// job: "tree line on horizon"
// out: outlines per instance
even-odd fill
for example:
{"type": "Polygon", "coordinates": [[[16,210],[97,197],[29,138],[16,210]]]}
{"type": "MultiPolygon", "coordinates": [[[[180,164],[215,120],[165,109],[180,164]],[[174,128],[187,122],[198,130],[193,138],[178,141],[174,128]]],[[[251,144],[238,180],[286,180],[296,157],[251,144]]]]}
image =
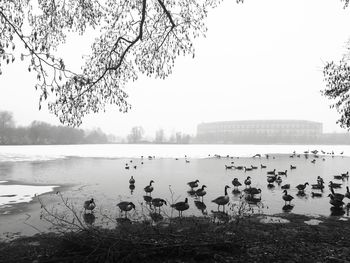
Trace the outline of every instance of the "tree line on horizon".
{"type": "Polygon", "coordinates": [[[60,125],[58,126],[40,121],[33,121],[29,126],[16,126],[12,113],[8,111],[0,111],[0,145],[28,145],[63,144],[88,144],[109,143],[109,137],[99,128],[89,131],[60,125]]]}

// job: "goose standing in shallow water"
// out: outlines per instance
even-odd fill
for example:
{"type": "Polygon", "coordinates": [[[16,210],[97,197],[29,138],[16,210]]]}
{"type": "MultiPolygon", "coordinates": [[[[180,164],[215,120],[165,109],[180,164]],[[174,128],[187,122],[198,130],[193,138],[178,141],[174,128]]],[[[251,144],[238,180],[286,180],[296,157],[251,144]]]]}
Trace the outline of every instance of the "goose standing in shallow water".
{"type": "Polygon", "coordinates": [[[337,183],[333,183],[331,180],[329,183],[329,187],[336,188],[341,188],[342,184],[337,183]]]}
{"type": "Polygon", "coordinates": [[[283,191],[284,195],[282,197],[285,202],[285,206],[288,201],[290,206],[291,201],[295,198],[294,197],[288,194],[287,191],[288,190],[285,190],[283,191]]]}
{"type": "Polygon", "coordinates": [[[125,217],[127,217],[127,212],[133,209],[135,209],[135,205],[131,202],[124,201],[117,204],[117,205],[123,213],[124,211],[125,213],[125,217]]]}
{"type": "Polygon", "coordinates": [[[149,185],[147,185],[144,189],[147,195],[147,193],[150,193],[151,195],[151,191],[152,192],[154,188],[153,189],[152,183],[155,183],[153,182],[155,181],[151,180],[149,185]]]}
{"type": "Polygon", "coordinates": [[[129,181],[129,184],[135,184],[135,180],[132,175],[129,181]]]}
{"type": "Polygon", "coordinates": [[[96,207],[96,205],[93,198],[91,198],[91,199],[84,202],[84,213],[86,213],[86,210],[90,210],[92,214],[92,210],[96,207]]]}
{"type": "Polygon", "coordinates": [[[218,212],[219,210],[220,205],[224,206],[223,207],[223,211],[225,211],[225,206],[229,201],[229,197],[227,192],[227,188],[230,188],[230,186],[226,185],[225,187],[224,194],[225,194],[224,196],[220,196],[213,200],[211,201],[217,204],[218,206],[218,212]]]}
{"type": "Polygon", "coordinates": [[[206,188],[206,185],[202,185],[202,187],[200,189],[196,190],[195,194],[199,197],[202,197],[202,203],[203,201],[204,195],[206,195],[206,191],[203,189],[206,188]]]}
{"type": "Polygon", "coordinates": [[[198,187],[198,183],[199,181],[197,178],[197,180],[186,183],[192,188],[198,187]]]}
{"type": "Polygon", "coordinates": [[[171,207],[177,209],[175,210],[179,211],[179,217],[182,217],[182,212],[188,209],[189,209],[188,198],[187,199],[186,197],[184,202],[178,202],[174,204],[171,205],[171,207]]]}
{"type": "Polygon", "coordinates": [[[307,181],[306,183],[297,185],[296,188],[300,191],[304,191],[306,187],[306,185],[309,185],[307,181]]]}
{"type": "Polygon", "coordinates": [[[327,196],[331,198],[330,199],[329,203],[333,206],[337,208],[341,208],[344,204],[344,202],[342,200],[334,198],[335,197],[331,194],[330,194],[327,196]]]}
{"type": "Polygon", "coordinates": [[[330,187],[331,194],[329,195],[332,195],[334,199],[336,199],[342,201],[344,199],[345,195],[339,193],[335,193],[333,187],[330,187]]]}

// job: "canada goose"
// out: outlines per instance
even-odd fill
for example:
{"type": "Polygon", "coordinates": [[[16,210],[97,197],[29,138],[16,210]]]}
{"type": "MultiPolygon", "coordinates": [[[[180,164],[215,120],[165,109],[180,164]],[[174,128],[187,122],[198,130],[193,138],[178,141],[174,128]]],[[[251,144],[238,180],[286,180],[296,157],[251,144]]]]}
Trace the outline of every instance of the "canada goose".
{"type": "Polygon", "coordinates": [[[259,188],[260,189],[253,187],[252,188],[248,188],[244,190],[246,194],[247,193],[248,195],[252,195],[261,194],[261,189],[259,188]]]}
{"type": "Polygon", "coordinates": [[[91,199],[84,202],[84,213],[86,213],[86,210],[90,210],[92,214],[92,210],[96,207],[96,205],[93,198],[91,198],[91,199]]]}
{"type": "Polygon", "coordinates": [[[347,192],[343,195],[347,198],[350,199],[350,195],[349,188],[350,187],[346,186],[347,192]]]}
{"type": "Polygon", "coordinates": [[[317,183],[319,184],[323,184],[324,182],[323,178],[319,176],[317,178],[317,183]]]}
{"type": "Polygon", "coordinates": [[[154,207],[158,207],[159,209],[159,214],[160,212],[160,207],[164,205],[163,204],[167,205],[167,203],[164,199],[158,198],[153,198],[151,202],[152,202],[152,204],[154,207]]]}
{"type": "Polygon", "coordinates": [[[311,196],[314,197],[322,197],[322,193],[311,192],[311,196]]]}
{"type": "Polygon", "coordinates": [[[336,199],[342,201],[344,199],[345,195],[339,193],[335,193],[333,188],[331,186],[330,188],[331,194],[335,200],[336,199]]]}
{"type": "Polygon", "coordinates": [[[250,181],[251,177],[249,176],[245,179],[244,183],[246,186],[246,187],[251,185],[251,179],[250,181]]]}
{"type": "Polygon", "coordinates": [[[320,184],[319,182],[316,184],[312,184],[311,187],[313,189],[320,189],[320,190],[324,189],[324,185],[323,180],[320,184]]]}
{"type": "Polygon", "coordinates": [[[238,180],[238,178],[234,178],[232,182],[233,186],[236,188],[237,188],[242,185],[238,180]]]}
{"type": "Polygon", "coordinates": [[[269,176],[267,177],[267,181],[269,184],[273,184],[277,178],[274,176],[269,176]]]}
{"type": "Polygon", "coordinates": [[[347,177],[348,179],[349,175],[349,172],[348,171],[345,173],[341,173],[342,178],[343,177],[347,177]]]}
{"type": "Polygon", "coordinates": [[[199,197],[202,197],[202,201],[205,194],[206,196],[206,191],[203,189],[206,188],[206,185],[202,185],[202,187],[200,189],[196,190],[195,194],[199,197]]]}
{"type": "Polygon", "coordinates": [[[261,169],[267,168],[267,166],[262,164],[260,165],[261,169]]]}
{"type": "Polygon", "coordinates": [[[151,180],[149,185],[147,185],[144,189],[144,191],[147,193],[145,194],[150,193],[151,195],[151,191],[152,192],[154,188],[153,189],[152,183],[155,183],[153,182],[155,181],[151,180]]]}
{"type": "Polygon", "coordinates": [[[225,165],[225,169],[227,170],[228,169],[233,169],[235,167],[233,165],[227,166],[229,165],[225,165]]]}
{"type": "Polygon", "coordinates": [[[329,187],[336,188],[341,188],[342,184],[337,183],[333,183],[331,180],[329,183],[329,187]]]}
{"type": "Polygon", "coordinates": [[[117,204],[117,205],[123,213],[124,210],[125,214],[125,217],[127,217],[127,212],[133,209],[135,209],[135,205],[131,202],[124,201],[117,204]]]}
{"type": "Polygon", "coordinates": [[[224,206],[223,207],[223,211],[225,211],[225,206],[229,201],[229,197],[227,193],[227,188],[231,188],[227,185],[225,187],[224,194],[225,194],[224,196],[220,196],[213,200],[211,201],[217,204],[218,206],[218,212],[219,210],[220,205],[224,206]]]}
{"type": "Polygon", "coordinates": [[[291,170],[296,169],[296,166],[290,165],[290,168],[291,170]]]}
{"type": "Polygon", "coordinates": [[[281,189],[290,189],[290,184],[286,184],[282,186],[281,185],[281,189]]]}
{"type": "Polygon", "coordinates": [[[274,175],[275,175],[275,173],[276,169],[272,170],[274,171],[268,171],[267,174],[274,175]]]}
{"type": "Polygon", "coordinates": [[[295,198],[294,197],[288,194],[286,189],[285,191],[284,189],[283,193],[284,193],[283,197],[282,197],[285,202],[285,206],[288,201],[290,206],[291,201],[295,198]]]}
{"type": "Polygon", "coordinates": [[[136,169],[137,169],[137,165],[134,165],[133,168],[136,169]]]}
{"type": "Polygon", "coordinates": [[[278,175],[287,175],[287,170],[283,171],[278,171],[278,175]]]}
{"type": "Polygon", "coordinates": [[[300,191],[304,191],[306,187],[306,185],[309,185],[307,181],[306,183],[297,185],[296,188],[300,191]]]}
{"type": "Polygon", "coordinates": [[[178,202],[174,204],[171,205],[171,207],[177,209],[175,210],[179,211],[179,217],[182,217],[182,212],[188,209],[189,209],[188,198],[187,199],[186,197],[184,202],[178,202]]]}
{"type": "Polygon", "coordinates": [[[125,169],[129,169],[130,167],[129,166],[125,166],[125,169]]]}
{"type": "Polygon", "coordinates": [[[280,184],[281,182],[282,184],[282,179],[279,175],[276,180],[275,179],[276,183],[280,184]]]}
{"type": "Polygon", "coordinates": [[[199,181],[197,178],[197,180],[189,182],[186,184],[188,185],[192,188],[198,187],[198,183],[199,181]]]}
{"type": "Polygon", "coordinates": [[[129,184],[135,184],[135,180],[132,175],[129,181],[129,184]]]}
{"type": "Polygon", "coordinates": [[[343,206],[344,204],[344,202],[342,200],[334,198],[335,197],[331,194],[330,194],[327,196],[331,198],[330,199],[329,203],[333,206],[339,208],[343,206]]]}

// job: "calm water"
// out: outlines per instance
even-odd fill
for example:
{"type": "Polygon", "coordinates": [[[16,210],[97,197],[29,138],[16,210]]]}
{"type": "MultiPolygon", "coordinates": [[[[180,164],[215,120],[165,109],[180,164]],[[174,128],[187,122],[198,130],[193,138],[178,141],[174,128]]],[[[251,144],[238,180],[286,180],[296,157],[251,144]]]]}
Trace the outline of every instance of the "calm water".
{"type": "MultiPolygon", "coordinates": [[[[266,174],[267,170],[288,171],[286,176],[282,176],[282,185],[287,183],[291,185],[289,193],[295,197],[293,212],[316,215],[331,215],[328,197],[329,190],[326,188],[321,198],[311,198],[311,189],[309,185],[305,191],[306,195],[298,197],[296,185],[307,182],[315,185],[317,176],[321,176],[327,184],[329,180],[338,181],[333,179],[333,175],[343,173],[350,170],[349,156],[350,152],[349,146],[241,145],[76,145],[72,146],[10,146],[0,147],[0,181],[8,181],[0,184],[0,190],[7,186],[6,195],[10,195],[9,189],[15,185],[23,185],[20,189],[11,188],[12,193],[23,196],[23,186],[32,186],[31,192],[26,187],[26,199],[21,201],[28,203],[35,193],[51,192],[54,186],[59,186],[63,195],[80,207],[85,199],[94,197],[100,211],[104,211],[119,217],[119,212],[116,206],[117,202],[130,200],[136,204],[137,212],[134,216],[139,216],[145,193],[143,189],[151,179],[155,181],[152,196],[162,198],[168,201],[183,201],[185,197],[189,198],[190,209],[184,212],[185,215],[202,215],[202,211],[198,210],[194,204],[195,199],[189,196],[187,182],[197,179],[207,186],[207,194],[204,198],[208,213],[218,208],[211,200],[224,194],[224,185],[230,185],[230,198],[232,203],[239,202],[239,196],[232,194],[232,180],[236,176],[242,183],[247,176],[252,177],[252,186],[262,189],[263,212],[271,214],[283,212],[282,190],[277,184],[271,189],[267,187],[266,174]],[[306,150],[315,150],[334,151],[335,156],[326,155],[324,162],[321,157],[311,164],[312,156],[307,159],[303,156],[291,158],[288,155],[294,151],[301,153],[306,150]],[[259,169],[248,172],[237,170],[225,170],[225,164],[229,165],[233,161],[234,165],[253,166],[267,165],[267,169],[259,169]],[[132,175],[136,181],[134,192],[130,191],[128,181],[132,175]],[[257,153],[271,153],[270,158],[250,158],[257,153]],[[214,154],[229,155],[233,158],[213,158],[214,154]],[[147,155],[156,156],[154,160],[148,160],[147,155]],[[132,167],[128,170],[124,169],[127,162],[132,167]],[[36,187],[48,186],[42,192],[36,187]],[[291,164],[296,165],[297,169],[289,170],[291,164]],[[190,163],[185,162],[185,153],[190,163]],[[132,168],[136,164],[136,169],[132,168]],[[145,158],[141,159],[142,154],[145,158]]],[[[16,205],[3,201],[0,196],[0,229],[3,233],[5,224],[16,224],[11,229],[16,229],[26,213],[35,224],[40,209],[36,202],[27,204],[32,208],[27,211],[23,205],[19,211],[12,210],[9,216],[10,208],[16,205]]],[[[54,193],[42,196],[42,200],[58,206],[59,200],[55,189],[54,193]]],[[[349,181],[341,181],[343,187],[336,192],[345,193],[349,181]]],[[[172,211],[169,207],[163,211],[170,215],[172,211]]],[[[17,197],[16,202],[20,202],[17,197]]]]}

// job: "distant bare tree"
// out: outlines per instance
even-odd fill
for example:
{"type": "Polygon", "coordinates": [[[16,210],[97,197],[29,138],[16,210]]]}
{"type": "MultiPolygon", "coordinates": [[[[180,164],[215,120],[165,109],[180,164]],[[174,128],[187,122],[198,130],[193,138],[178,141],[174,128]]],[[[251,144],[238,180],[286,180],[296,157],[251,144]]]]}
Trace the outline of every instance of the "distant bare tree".
{"type": "Polygon", "coordinates": [[[0,144],[9,144],[12,142],[13,132],[12,133],[14,126],[15,128],[15,124],[12,113],[7,111],[1,111],[0,114],[0,144]]]}
{"type": "Polygon", "coordinates": [[[164,130],[162,129],[160,129],[156,131],[155,139],[155,143],[163,143],[165,139],[164,136],[164,130]]]}
{"type": "Polygon", "coordinates": [[[140,126],[136,126],[132,128],[130,133],[127,137],[129,143],[139,143],[142,139],[144,133],[144,129],[140,126]]]}

